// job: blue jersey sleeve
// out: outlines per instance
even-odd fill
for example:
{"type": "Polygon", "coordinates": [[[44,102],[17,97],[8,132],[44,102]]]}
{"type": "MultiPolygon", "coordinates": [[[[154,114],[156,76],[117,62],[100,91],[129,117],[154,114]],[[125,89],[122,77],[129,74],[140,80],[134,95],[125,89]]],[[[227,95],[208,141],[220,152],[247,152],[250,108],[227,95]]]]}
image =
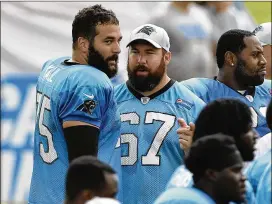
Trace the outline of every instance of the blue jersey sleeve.
{"type": "Polygon", "coordinates": [[[258,186],[257,190],[256,199],[256,203],[271,203],[271,192],[272,194],[271,185],[271,162],[270,165],[268,165],[264,171],[264,174],[263,174],[258,186]]]}
{"type": "Polygon", "coordinates": [[[192,187],[193,185],[192,173],[188,170],[186,169],[185,165],[182,165],[178,167],[172,175],[166,186],[166,189],[168,189],[180,187],[192,187]]]}
{"type": "Polygon", "coordinates": [[[258,192],[257,191],[257,188],[259,184],[261,178],[263,174],[264,170],[271,160],[271,148],[270,151],[268,151],[263,155],[259,157],[249,164],[249,166],[245,169],[245,173],[249,182],[251,183],[254,193],[258,192]]]}
{"type": "Polygon", "coordinates": [[[154,204],[183,204],[181,203],[188,204],[200,204],[198,203],[205,204],[215,204],[215,202],[205,193],[195,188],[184,188],[180,187],[182,188],[175,188],[169,189],[164,192],[155,200],[154,204]]]}
{"type": "Polygon", "coordinates": [[[246,198],[247,204],[255,204],[256,198],[255,200],[255,195],[252,187],[249,181],[247,179],[245,183],[246,185],[246,198]]]}
{"type": "Polygon", "coordinates": [[[183,85],[187,88],[197,96],[205,102],[207,103],[209,94],[209,90],[207,86],[203,83],[202,82],[202,81],[197,78],[191,78],[193,79],[189,79],[181,82],[179,83],[183,85]]]}
{"type": "Polygon", "coordinates": [[[99,128],[104,114],[108,107],[109,99],[113,93],[109,89],[97,84],[87,83],[89,84],[83,84],[80,81],[76,83],[70,81],[69,79],[64,85],[63,89],[68,91],[62,92],[62,96],[60,97],[59,106],[59,116],[63,122],[68,121],[79,121],[91,124],[99,128]]]}
{"type": "Polygon", "coordinates": [[[183,104],[187,104],[190,108],[190,110],[189,114],[191,115],[191,120],[188,122],[195,122],[195,121],[197,118],[202,109],[205,107],[206,103],[193,92],[185,86],[183,84],[179,84],[179,87],[181,91],[180,96],[183,96],[181,97],[186,98],[187,101],[185,101],[184,99],[183,104]]]}

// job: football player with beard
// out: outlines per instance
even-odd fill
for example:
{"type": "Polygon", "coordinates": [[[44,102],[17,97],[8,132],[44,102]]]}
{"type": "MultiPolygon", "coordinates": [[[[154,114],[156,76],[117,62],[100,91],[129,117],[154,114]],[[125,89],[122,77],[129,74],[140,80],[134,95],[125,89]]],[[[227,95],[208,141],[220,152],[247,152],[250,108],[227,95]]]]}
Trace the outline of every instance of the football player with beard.
{"type": "Polygon", "coordinates": [[[216,56],[219,69],[218,75],[214,79],[202,78],[195,78],[180,82],[184,85],[204,101],[207,103],[219,98],[235,98],[242,101],[248,105],[252,112],[253,125],[261,137],[270,134],[270,130],[267,125],[265,116],[267,107],[271,98],[272,91],[271,90],[271,80],[265,80],[266,70],[266,60],[264,56],[262,44],[256,36],[252,32],[236,29],[225,32],[220,38],[217,45],[216,56]]]}
{"type": "MultiPolygon", "coordinates": [[[[235,29],[225,32],[220,38],[217,45],[217,49],[216,53],[219,70],[218,76],[213,79],[203,78],[195,78],[180,82],[183,84],[203,100],[208,103],[220,98],[230,98],[240,100],[249,106],[251,113],[252,121],[252,125],[258,133],[261,138],[257,139],[255,157],[263,155],[269,150],[271,149],[271,131],[266,122],[266,110],[271,99],[271,81],[265,79],[266,71],[266,60],[264,57],[263,48],[261,43],[254,33],[247,31],[235,29]]],[[[178,173],[184,167],[180,166],[172,176],[168,184],[172,188],[180,186],[183,186],[183,179],[178,179],[185,177],[183,172],[182,174],[178,173]]],[[[193,134],[194,131],[188,132],[185,128],[181,127],[178,130],[179,137],[184,137],[184,134],[187,135],[193,134]]],[[[230,116],[233,112],[229,112],[230,116]]]]}
{"type": "MultiPolygon", "coordinates": [[[[185,87],[171,79],[167,75],[167,66],[171,60],[170,43],[168,35],[164,29],[152,24],[146,24],[136,28],[132,31],[128,45],[129,49],[128,54],[128,63],[127,68],[129,81],[115,87],[115,93],[118,109],[121,115],[121,138],[120,142],[122,153],[121,161],[122,165],[122,171],[124,204],[150,204],[154,202],[156,198],[164,189],[166,184],[172,173],[177,167],[183,163],[184,152],[185,148],[181,149],[176,131],[180,124],[187,123],[195,120],[205,103],[185,87]],[[178,120],[183,117],[184,121],[178,120]]],[[[186,147],[190,146],[190,137],[183,143],[186,147]]],[[[194,129],[194,125],[190,124],[184,128],[194,129]]]]}
{"type": "MultiPolygon", "coordinates": [[[[120,52],[120,42],[122,38],[120,31],[119,22],[116,16],[111,10],[107,10],[100,5],[95,5],[80,10],[74,19],[72,26],[73,48],[72,53],[72,57],[63,57],[47,61],[43,66],[37,85],[37,92],[36,99],[37,109],[34,142],[34,162],[32,178],[30,190],[29,203],[63,203],[64,199],[65,185],[65,175],[70,162],[74,159],[84,155],[91,155],[96,156],[102,161],[111,165],[119,175],[120,179],[121,165],[120,159],[121,153],[121,149],[115,148],[120,135],[120,118],[114,98],[113,87],[109,78],[114,77],[117,71],[118,56],[120,52]]],[[[121,198],[121,193],[118,198],[121,198]]]]}

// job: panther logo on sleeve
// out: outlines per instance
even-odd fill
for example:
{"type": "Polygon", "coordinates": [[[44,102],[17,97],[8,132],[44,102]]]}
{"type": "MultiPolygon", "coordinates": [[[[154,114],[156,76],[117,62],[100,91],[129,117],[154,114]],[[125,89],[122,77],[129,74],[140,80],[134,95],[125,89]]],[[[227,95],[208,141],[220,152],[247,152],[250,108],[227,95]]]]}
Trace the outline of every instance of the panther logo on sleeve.
{"type": "Polygon", "coordinates": [[[88,99],[84,100],[83,105],[82,103],[79,107],[78,105],[77,111],[78,110],[82,111],[86,113],[92,114],[92,113],[96,106],[96,102],[92,99],[94,99],[94,95],[93,94],[91,95],[84,94],[87,98],[88,99]]]}
{"type": "Polygon", "coordinates": [[[96,102],[93,100],[85,100],[83,104],[82,104],[76,109],[82,111],[86,113],[92,114],[92,113],[96,106],[96,102]]]}

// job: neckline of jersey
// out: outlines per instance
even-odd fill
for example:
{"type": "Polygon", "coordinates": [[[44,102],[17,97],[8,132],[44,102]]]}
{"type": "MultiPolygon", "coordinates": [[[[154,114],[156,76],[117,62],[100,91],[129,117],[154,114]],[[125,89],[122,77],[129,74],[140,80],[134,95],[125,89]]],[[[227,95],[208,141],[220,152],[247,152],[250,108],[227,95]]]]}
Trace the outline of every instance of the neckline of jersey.
{"type": "Polygon", "coordinates": [[[156,92],[148,96],[145,96],[134,89],[129,80],[126,83],[128,89],[137,99],[141,100],[142,97],[146,97],[150,98],[150,100],[160,95],[168,90],[175,82],[175,80],[171,79],[163,88],[156,92]]]}
{"type": "Polygon", "coordinates": [[[236,90],[229,86],[221,82],[217,79],[217,75],[216,77],[215,75],[214,80],[226,86],[239,94],[245,97],[245,96],[249,95],[253,97],[254,99],[255,93],[255,86],[252,86],[248,87],[247,91],[246,89],[243,95],[242,93],[241,93],[237,90],[236,90]]]}

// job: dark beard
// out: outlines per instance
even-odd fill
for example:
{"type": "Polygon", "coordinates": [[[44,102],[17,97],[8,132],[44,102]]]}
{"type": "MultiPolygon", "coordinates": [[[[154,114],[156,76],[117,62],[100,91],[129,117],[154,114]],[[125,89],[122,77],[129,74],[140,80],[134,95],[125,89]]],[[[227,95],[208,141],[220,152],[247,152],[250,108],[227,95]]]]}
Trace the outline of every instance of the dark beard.
{"type": "Polygon", "coordinates": [[[254,150],[250,149],[249,146],[245,145],[243,141],[241,139],[237,139],[236,142],[237,147],[239,150],[244,161],[252,161],[254,158],[254,150]]]}
{"type": "Polygon", "coordinates": [[[256,86],[261,85],[264,81],[264,79],[260,76],[257,74],[253,76],[248,75],[245,71],[245,68],[246,64],[244,60],[238,58],[237,64],[236,68],[234,72],[234,75],[237,81],[240,85],[242,87],[256,86]]]}
{"type": "Polygon", "coordinates": [[[94,67],[98,69],[103,72],[110,78],[114,77],[117,74],[118,70],[118,56],[119,55],[115,54],[105,59],[104,58],[90,43],[89,50],[88,63],[89,65],[94,67]],[[113,70],[109,68],[109,66],[108,62],[112,60],[115,60],[116,62],[116,66],[113,70]]]}
{"type": "Polygon", "coordinates": [[[160,65],[155,69],[158,70],[154,73],[150,73],[150,71],[147,76],[137,76],[136,73],[139,69],[142,69],[148,71],[148,68],[142,65],[138,65],[132,72],[129,68],[129,62],[127,66],[128,77],[131,84],[135,90],[142,92],[150,91],[152,90],[158,85],[162,78],[165,72],[165,70],[166,68],[162,58],[160,65]]]}

